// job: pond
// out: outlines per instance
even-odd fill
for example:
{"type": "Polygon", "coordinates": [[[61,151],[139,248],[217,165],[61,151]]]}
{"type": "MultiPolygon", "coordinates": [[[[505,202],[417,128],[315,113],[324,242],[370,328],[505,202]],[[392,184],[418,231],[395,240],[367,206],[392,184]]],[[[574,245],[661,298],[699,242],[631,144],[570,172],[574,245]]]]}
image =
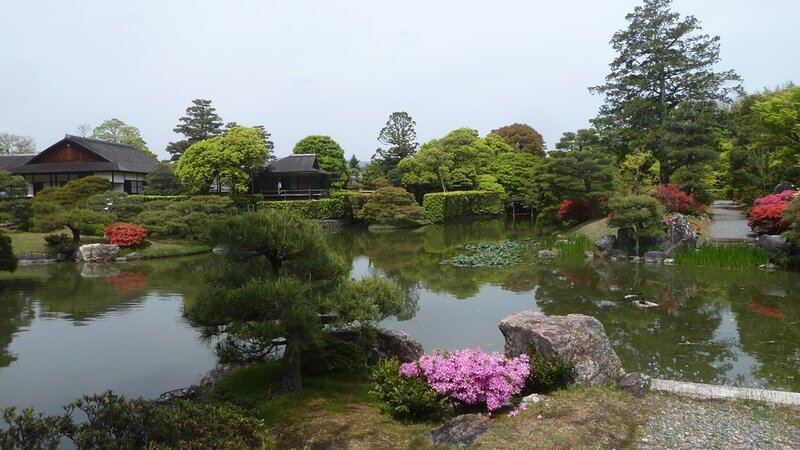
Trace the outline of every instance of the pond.
{"type": "MultiPolygon", "coordinates": [[[[503,338],[497,327],[499,320],[522,309],[553,314],[585,313],[600,319],[627,371],[640,370],[659,377],[800,391],[800,274],[783,272],[733,271],[625,263],[577,262],[570,264],[522,264],[507,268],[467,268],[440,264],[444,260],[464,252],[464,244],[533,237],[529,224],[493,220],[378,233],[355,227],[327,236],[332,247],[351,261],[354,278],[375,272],[395,279],[412,298],[404,312],[381,325],[405,331],[422,343],[426,349],[475,347],[503,351],[503,338]],[[648,310],[637,309],[622,297],[632,292],[660,305],[648,310]]],[[[58,413],[62,405],[82,395],[111,389],[126,395],[154,398],[162,392],[198,382],[200,376],[215,364],[212,348],[180,318],[183,306],[203,291],[203,272],[218,263],[218,256],[204,256],[91,267],[72,264],[20,268],[15,274],[0,274],[0,406],[34,406],[42,412],[58,413]]]]}

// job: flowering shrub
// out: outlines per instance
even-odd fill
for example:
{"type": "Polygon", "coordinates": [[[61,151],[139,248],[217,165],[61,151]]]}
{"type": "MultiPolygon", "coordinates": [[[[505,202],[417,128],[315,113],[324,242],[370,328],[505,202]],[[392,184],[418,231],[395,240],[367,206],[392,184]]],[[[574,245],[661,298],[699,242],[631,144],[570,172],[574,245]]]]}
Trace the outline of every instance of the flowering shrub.
{"type": "Polygon", "coordinates": [[[416,362],[402,364],[400,370],[401,374],[408,378],[422,377],[433,390],[440,395],[446,396],[469,405],[485,404],[490,412],[498,409],[515,394],[521,393],[529,374],[529,359],[526,354],[510,359],[496,352],[488,355],[479,349],[465,349],[450,351],[435,351],[433,355],[425,355],[416,362]]]}
{"type": "Polygon", "coordinates": [[[558,211],[558,217],[561,222],[581,222],[588,219],[591,215],[591,205],[588,201],[572,199],[566,199],[561,202],[558,211]]]}
{"type": "Polygon", "coordinates": [[[144,240],[147,234],[145,228],[129,223],[116,223],[106,227],[103,231],[110,243],[123,247],[139,246],[144,240]]]}
{"type": "Polygon", "coordinates": [[[778,194],[773,194],[761,197],[756,199],[752,205],[757,206],[772,204],[787,204],[791,202],[800,192],[795,190],[786,190],[778,194]]]}
{"type": "Polygon", "coordinates": [[[762,234],[778,234],[788,229],[790,224],[782,219],[782,215],[790,203],[774,203],[772,204],[765,204],[754,207],[749,216],[748,224],[754,232],[762,234]]]}
{"type": "Polygon", "coordinates": [[[659,185],[656,189],[657,192],[656,196],[659,201],[667,212],[671,213],[694,214],[702,214],[705,210],[707,206],[699,202],[692,196],[681,190],[674,183],[669,183],[666,185],[659,185]]]}
{"type": "Polygon", "coordinates": [[[790,227],[791,223],[786,221],[782,218],[784,212],[793,200],[800,195],[800,191],[790,190],[786,190],[778,194],[767,195],[756,199],[753,204],[754,208],[750,211],[748,224],[753,231],[764,234],[778,234],[786,230],[790,227]]]}

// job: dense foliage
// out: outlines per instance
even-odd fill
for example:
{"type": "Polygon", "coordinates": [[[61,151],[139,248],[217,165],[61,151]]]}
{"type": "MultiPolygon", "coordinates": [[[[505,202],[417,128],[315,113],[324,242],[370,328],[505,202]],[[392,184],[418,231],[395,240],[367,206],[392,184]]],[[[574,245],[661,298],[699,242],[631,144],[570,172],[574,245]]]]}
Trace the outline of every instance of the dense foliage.
{"type": "Polygon", "coordinates": [[[194,99],[191,106],[186,109],[186,115],[179,119],[179,123],[173,130],[174,132],[185,136],[185,139],[175,142],[170,142],[165,150],[170,153],[172,161],[178,161],[183,154],[192,144],[218,136],[223,133],[223,124],[222,120],[211,105],[211,100],[203,99],[194,99]]]}
{"type": "Polygon", "coordinates": [[[754,206],[747,217],[749,217],[748,224],[753,231],[760,234],[779,234],[788,230],[792,224],[791,217],[790,221],[784,220],[784,213],[792,202],[800,195],[800,191],[786,190],[776,194],[768,195],[755,199],[753,203],[754,206]]]}
{"type": "Polygon", "coordinates": [[[264,201],[258,202],[258,209],[261,211],[291,211],[300,215],[308,219],[321,220],[327,220],[344,219],[350,216],[347,208],[347,204],[343,198],[339,197],[332,197],[315,200],[264,201]]]}
{"type": "Polygon", "coordinates": [[[167,162],[160,162],[153,166],[145,178],[145,186],[144,193],[147,195],[175,195],[184,192],[184,186],[178,177],[175,173],[174,164],[167,162]]]}
{"type": "Polygon", "coordinates": [[[60,416],[43,416],[28,408],[19,412],[13,408],[3,409],[3,420],[6,426],[0,428],[0,449],[57,449],[61,440],[68,439],[78,449],[201,449],[223,448],[228,449],[274,449],[274,441],[267,431],[262,421],[251,417],[244,411],[232,405],[202,403],[178,400],[165,404],[159,404],[143,399],[127,399],[109,391],[99,395],[87,395],[65,406],[66,413],[60,416]]]}
{"type": "Polygon", "coordinates": [[[194,325],[204,327],[207,335],[223,335],[216,350],[223,360],[246,361],[260,360],[275,351],[277,337],[285,339],[282,359],[283,377],[283,390],[289,392],[302,390],[301,371],[303,354],[322,340],[326,328],[321,318],[322,314],[331,319],[333,326],[359,322],[365,325],[400,311],[405,296],[394,283],[378,278],[365,278],[358,281],[348,278],[348,270],[341,258],[329,249],[319,226],[293,212],[262,211],[230,216],[210,228],[214,240],[226,246],[226,259],[222,272],[211,276],[209,289],[185,310],[186,317],[194,325]]]}
{"type": "Polygon", "coordinates": [[[681,190],[674,183],[669,183],[666,185],[660,185],[656,187],[657,194],[657,198],[666,212],[670,213],[693,214],[702,214],[705,210],[707,206],[699,202],[691,195],[681,190]]]}
{"type": "Polygon", "coordinates": [[[354,217],[372,224],[402,227],[420,226],[426,219],[425,209],[418,204],[412,195],[403,188],[393,187],[383,187],[368,197],[362,208],[354,212],[354,217]]]}
{"type": "Polygon", "coordinates": [[[344,151],[337,142],[328,136],[316,135],[312,135],[304,138],[295,144],[293,151],[294,154],[315,154],[320,168],[327,171],[331,174],[331,187],[336,188],[344,188],[349,180],[350,176],[347,164],[344,155],[344,151]]]}
{"type": "Polygon", "coordinates": [[[378,363],[372,370],[372,384],[370,392],[385,404],[385,410],[391,415],[399,419],[416,421],[433,420],[446,416],[448,405],[446,398],[434,391],[422,377],[406,377],[401,375],[399,362],[395,359],[388,359],[378,363]]]}
{"type": "Polygon", "coordinates": [[[116,118],[112,118],[102,123],[93,129],[90,137],[94,139],[119,143],[132,146],[144,154],[155,157],[156,155],[149,150],[138,128],[128,124],[116,118]]]}
{"type": "Polygon", "coordinates": [[[531,350],[529,357],[530,370],[525,388],[525,392],[531,392],[547,394],[553,391],[565,388],[574,382],[574,376],[575,364],[564,360],[562,356],[557,354],[550,358],[531,350]]]}
{"type": "Polygon", "coordinates": [[[90,176],[68,182],[62,187],[52,187],[44,189],[35,196],[33,205],[34,215],[34,227],[40,231],[52,231],[67,227],[72,232],[74,241],[79,243],[81,234],[92,234],[113,220],[111,213],[91,210],[88,206],[88,200],[91,196],[111,190],[111,184],[104,178],[96,176],[90,176]]]}
{"type": "Polygon", "coordinates": [[[612,212],[607,223],[611,226],[629,230],[635,241],[635,254],[640,255],[640,242],[642,238],[654,238],[664,234],[662,219],[664,215],[663,209],[656,199],[648,196],[633,195],[613,198],[608,202],[612,212]]]}
{"type": "Polygon", "coordinates": [[[498,215],[503,214],[503,203],[499,193],[490,191],[455,191],[453,192],[431,193],[424,195],[423,206],[428,220],[435,223],[440,223],[456,217],[498,215]]]}
{"type": "Polygon", "coordinates": [[[578,223],[586,220],[591,217],[591,203],[587,201],[578,199],[566,199],[561,202],[558,211],[558,217],[561,222],[570,223],[578,223]]]}
{"type": "Polygon", "coordinates": [[[4,234],[0,233],[0,271],[7,271],[12,272],[16,270],[18,261],[17,257],[14,254],[10,237],[4,234]]]}
{"type": "Polygon", "coordinates": [[[542,135],[529,125],[525,124],[516,123],[501,127],[491,132],[501,137],[503,141],[516,150],[522,152],[541,157],[545,156],[544,145],[544,141],[542,135]]]}
{"type": "Polygon", "coordinates": [[[207,238],[210,226],[232,210],[233,204],[231,198],[219,196],[199,196],[183,200],[152,200],[144,203],[142,212],[132,218],[131,222],[143,227],[148,230],[149,235],[153,237],[168,237],[192,240],[203,240],[207,238]]]}

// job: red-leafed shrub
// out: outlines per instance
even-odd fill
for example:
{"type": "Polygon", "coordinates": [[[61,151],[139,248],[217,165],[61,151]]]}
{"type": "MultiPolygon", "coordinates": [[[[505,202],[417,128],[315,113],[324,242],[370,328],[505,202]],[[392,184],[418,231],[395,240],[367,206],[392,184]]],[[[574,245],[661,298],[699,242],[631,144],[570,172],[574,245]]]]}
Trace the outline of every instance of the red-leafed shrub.
{"type": "Polygon", "coordinates": [[[121,247],[129,247],[141,245],[147,234],[145,228],[129,223],[116,223],[105,227],[104,233],[111,244],[117,245],[121,247]]]}
{"type": "Polygon", "coordinates": [[[752,205],[757,206],[772,204],[780,204],[789,203],[797,196],[800,191],[792,190],[786,190],[778,194],[773,194],[761,197],[756,199],[752,205]]]}
{"type": "Polygon", "coordinates": [[[783,203],[776,203],[759,205],[754,207],[749,216],[748,224],[754,232],[762,234],[778,234],[788,229],[790,224],[782,219],[783,213],[789,204],[787,201],[783,203]]]}
{"type": "Polygon", "coordinates": [[[707,206],[699,202],[691,195],[681,190],[674,183],[669,183],[666,185],[660,185],[656,187],[657,192],[656,196],[664,208],[668,213],[695,214],[702,214],[705,210],[707,206]]]}
{"type": "Polygon", "coordinates": [[[588,219],[591,215],[591,204],[585,200],[566,199],[561,202],[558,211],[558,217],[561,222],[580,222],[588,219]]]}
{"type": "Polygon", "coordinates": [[[753,203],[754,207],[749,214],[749,219],[748,224],[753,231],[762,234],[778,234],[788,230],[791,224],[783,219],[782,215],[789,205],[798,195],[800,191],[792,190],[786,190],[778,194],[771,194],[756,199],[753,203]]]}

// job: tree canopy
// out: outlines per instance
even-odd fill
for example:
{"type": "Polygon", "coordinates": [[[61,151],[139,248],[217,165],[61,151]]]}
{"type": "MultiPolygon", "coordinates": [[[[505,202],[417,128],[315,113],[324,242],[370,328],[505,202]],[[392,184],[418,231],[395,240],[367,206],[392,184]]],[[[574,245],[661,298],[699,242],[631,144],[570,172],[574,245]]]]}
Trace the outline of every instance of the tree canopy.
{"type": "Polygon", "coordinates": [[[337,142],[328,136],[316,135],[312,135],[301,139],[294,147],[293,154],[315,154],[320,168],[331,173],[332,182],[331,183],[333,188],[344,188],[349,180],[350,175],[344,155],[344,151],[337,142]]]}
{"type": "Polygon", "coordinates": [[[81,234],[92,233],[100,226],[107,225],[112,218],[110,214],[90,210],[87,203],[88,198],[94,195],[111,190],[112,186],[107,179],[97,176],[90,176],[68,182],[62,187],[52,187],[44,189],[34,197],[34,227],[42,231],[52,231],[67,227],[72,232],[74,242],[79,242],[81,234]]]}
{"type": "Polygon", "coordinates": [[[34,140],[30,137],[17,135],[3,132],[4,133],[0,133],[0,154],[28,154],[35,153],[36,151],[34,140]]]}
{"type": "Polygon", "coordinates": [[[146,184],[144,193],[147,195],[176,195],[181,193],[185,189],[175,172],[175,168],[173,163],[167,162],[160,162],[153,166],[145,178],[146,184]]]}
{"type": "Polygon", "coordinates": [[[274,340],[280,337],[286,339],[282,359],[283,373],[283,390],[287,392],[302,390],[302,354],[321,340],[325,330],[321,315],[331,318],[333,326],[351,324],[357,320],[364,323],[380,320],[399,311],[403,301],[402,292],[394,283],[384,279],[371,278],[355,281],[348,278],[346,266],[337,254],[329,249],[318,225],[293,213],[278,211],[263,211],[228,217],[210,229],[214,240],[227,246],[225,264],[222,273],[212,276],[210,289],[185,310],[190,323],[204,327],[209,335],[226,334],[216,350],[223,360],[242,361],[260,360],[275,348],[274,340]]]}
{"type": "Polygon", "coordinates": [[[668,127],[672,114],[681,104],[697,102],[727,101],[731,92],[740,90],[738,76],[732,71],[716,72],[713,67],[719,62],[719,37],[700,34],[699,22],[692,16],[683,17],[670,9],[671,0],[644,0],[644,4],[635,8],[633,12],[627,15],[628,27],[614,34],[610,44],[618,55],[610,64],[611,71],[606,78],[606,83],[589,89],[603,96],[605,101],[593,123],[612,141],[626,152],[634,147],[652,151],[660,165],[660,183],[667,184],[674,170],[669,159],[668,127]]]}
{"type": "Polygon", "coordinates": [[[146,143],[141,136],[140,131],[135,126],[129,125],[115,117],[104,122],[93,129],[90,137],[96,139],[124,144],[129,145],[144,153],[154,157],[157,156],[147,148],[146,143]]]}
{"type": "Polygon", "coordinates": [[[234,193],[247,189],[251,177],[256,169],[262,167],[266,162],[269,156],[269,149],[264,145],[262,129],[243,127],[237,126],[227,131],[224,135],[193,143],[180,158],[175,167],[175,173],[180,179],[194,190],[201,193],[208,193],[214,182],[225,185],[232,189],[234,193]]]}
{"type": "Polygon", "coordinates": [[[211,105],[211,100],[203,99],[194,99],[191,106],[186,109],[186,115],[179,119],[179,124],[172,130],[176,133],[181,134],[186,138],[184,140],[169,143],[166,149],[171,155],[172,161],[177,161],[181,156],[192,144],[218,136],[223,134],[223,124],[222,120],[211,105]]]}
{"type": "Polygon", "coordinates": [[[544,145],[544,141],[542,135],[529,125],[525,124],[515,123],[510,125],[504,126],[494,130],[491,133],[498,135],[509,145],[516,150],[530,153],[537,156],[545,156],[544,145]]]}
{"type": "Polygon", "coordinates": [[[378,141],[382,144],[389,147],[377,149],[373,159],[380,162],[385,173],[395,168],[402,159],[412,156],[419,145],[416,141],[415,121],[405,111],[391,113],[384,127],[380,131],[378,137],[378,141]]]}

